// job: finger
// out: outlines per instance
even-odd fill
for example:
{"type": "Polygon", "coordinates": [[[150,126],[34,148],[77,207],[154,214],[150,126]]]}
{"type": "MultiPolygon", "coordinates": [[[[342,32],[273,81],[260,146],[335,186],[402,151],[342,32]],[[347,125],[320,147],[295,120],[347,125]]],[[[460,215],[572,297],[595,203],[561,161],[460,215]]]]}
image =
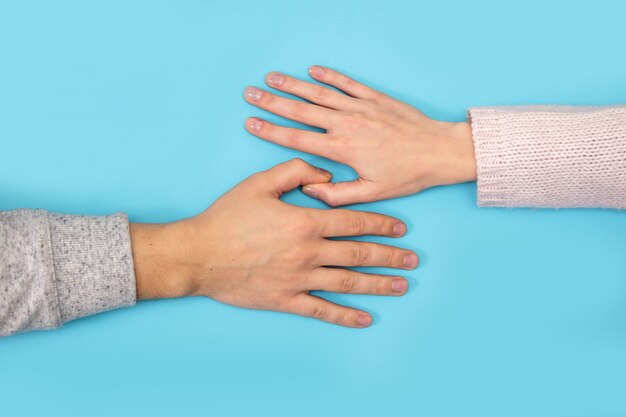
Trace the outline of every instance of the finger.
{"type": "Polygon", "coordinates": [[[300,315],[347,327],[359,328],[368,327],[372,322],[371,316],[366,312],[351,308],[335,304],[319,297],[307,294],[301,294],[293,298],[289,312],[300,315]]]}
{"type": "Polygon", "coordinates": [[[261,119],[252,117],[247,119],[246,124],[246,129],[254,135],[279,145],[304,152],[321,156],[332,159],[336,154],[334,142],[329,140],[325,134],[310,131],[301,129],[282,127],[261,119]]]}
{"type": "Polygon", "coordinates": [[[324,266],[331,266],[354,267],[363,266],[382,267],[404,269],[413,269],[417,267],[418,263],[418,257],[414,252],[404,249],[398,248],[391,246],[368,242],[342,241],[327,240],[320,246],[320,252],[319,263],[324,266]]]}
{"type": "Polygon", "coordinates": [[[312,78],[316,80],[332,86],[356,98],[373,99],[381,96],[381,93],[354,80],[349,77],[334,70],[320,66],[311,66],[309,69],[309,73],[312,78]]]}
{"type": "Polygon", "coordinates": [[[357,102],[354,98],[347,96],[329,88],[308,82],[276,72],[272,72],[267,75],[265,81],[271,87],[287,93],[295,95],[322,106],[334,109],[343,110],[353,107],[357,102]]]}
{"type": "Polygon", "coordinates": [[[298,158],[277,165],[270,169],[254,175],[251,179],[255,185],[263,190],[276,194],[278,198],[284,193],[292,190],[303,184],[313,180],[322,182],[331,180],[332,174],[321,168],[315,167],[298,158]]]}
{"type": "Polygon", "coordinates": [[[408,284],[407,280],[401,277],[362,273],[340,268],[334,268],[320,267],[312,272],[307,281],[307,285],[309,285],[311,290],[320,290],[341,293],[381,295],[393,295],[397,296],[405,294],[408,288],[408,284]]]}
{"type": "Polygon", "coordinates": [[[372,192],[373,183],[362,179],[358,179],[353,181],[331,183],[327,182],[320,184],[308,184],[301,189],[306,195],[320,200],[333,207],[338,206],[362,202],[369,202],[378,198],[372,192]]]}
{"type": "Polygon", "coordinates": [[[309,125],[326,129],[329,125],[329,121],[332,110],[326,108],[296,100],[281,97],[266,91],[253,87],[247,87],[244,93],[245,99],[251,104],[280,116],[309,125]]]}
{"type": "Polygon", "coordinates": [[[321,222],[323,226],[322,235],[326,237],[373,235],[396,237],[400,237],[404,235],[407,229],[405,224],[401,221],[392,217],[376,213],[339,209],[332,210],[320,210],[321,222]]]}

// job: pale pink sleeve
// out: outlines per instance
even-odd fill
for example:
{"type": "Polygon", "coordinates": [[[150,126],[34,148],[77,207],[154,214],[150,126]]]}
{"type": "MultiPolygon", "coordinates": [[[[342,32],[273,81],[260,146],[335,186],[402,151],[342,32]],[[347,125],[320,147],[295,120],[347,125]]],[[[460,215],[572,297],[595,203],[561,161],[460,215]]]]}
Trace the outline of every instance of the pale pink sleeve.
{"type": "Polygon", "coordinates": [[[626,209],[626,106],[592,107],[549,106],[523,106],[519,107],[485,107],[469,109],[468,116],[472,129],[477,164],[478,206],[563,208],[590,207],[626,209]]]}

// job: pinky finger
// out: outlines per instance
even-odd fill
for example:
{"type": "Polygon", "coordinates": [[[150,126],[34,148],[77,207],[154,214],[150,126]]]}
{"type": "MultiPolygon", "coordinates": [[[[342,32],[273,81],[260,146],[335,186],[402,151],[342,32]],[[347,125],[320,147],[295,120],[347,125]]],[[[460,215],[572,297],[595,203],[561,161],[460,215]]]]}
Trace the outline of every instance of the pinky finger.
{"type": "Polygon", "coordinates": [[[303,316],[312,318],[338,325],[355,328],[364,328],[370,326],[372,322],[371,316],[366,312],[336,304],[319,297],[308,294],[300,294],[292,300],[292,307],[289,312],[303,316]]]}
{"type": "Polygon", "coordinates": [[[266,140],[282,146],[332,159],[334,155],[333,147],[333,143],[327,139],[325,134],[300,129],[283,127],[254,117],[249,117],[246,121],[245,125],[247,130],[252,134],[266,140]]]}

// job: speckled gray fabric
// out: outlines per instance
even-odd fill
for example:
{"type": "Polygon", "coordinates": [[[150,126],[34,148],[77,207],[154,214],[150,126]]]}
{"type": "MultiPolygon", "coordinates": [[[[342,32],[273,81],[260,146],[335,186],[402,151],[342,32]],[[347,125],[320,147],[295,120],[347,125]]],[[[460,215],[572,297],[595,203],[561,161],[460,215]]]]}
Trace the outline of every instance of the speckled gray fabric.
{"type": "Polygon", "coordinates": [[[0,336],[23,330],[52,328],[61,325],[60,309],[54,281],[53,264],[48,222],[45,211],[35,210],[15,210],[17,211],[0,212],[0,336]]]}
{"type": "Polygon", "coordinates": [[[120,307],[133,305],[136,301],[136,291],[127,215],[121,214],[99,217],[54,214],[41,210],[16,210],[0,212],[0,337],[22,331],[53,328],[73,319],[120,307]]]}

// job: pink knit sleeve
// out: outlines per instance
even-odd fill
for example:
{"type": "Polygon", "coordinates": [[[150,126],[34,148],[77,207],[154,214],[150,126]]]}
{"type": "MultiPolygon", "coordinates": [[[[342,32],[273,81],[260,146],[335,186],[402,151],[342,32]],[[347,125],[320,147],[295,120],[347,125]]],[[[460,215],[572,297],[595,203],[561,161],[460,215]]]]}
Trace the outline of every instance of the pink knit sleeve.
{"type": "Polygon", "coordinates": [[[570,207],[593,207],[626,209],[626,106],[595,107],[547,106],[523,106],[519,107],[489,107],[473,108],[468,111],[468,118],[471,123],[477,164],[478,206],[565,208],[570,207]]]}

